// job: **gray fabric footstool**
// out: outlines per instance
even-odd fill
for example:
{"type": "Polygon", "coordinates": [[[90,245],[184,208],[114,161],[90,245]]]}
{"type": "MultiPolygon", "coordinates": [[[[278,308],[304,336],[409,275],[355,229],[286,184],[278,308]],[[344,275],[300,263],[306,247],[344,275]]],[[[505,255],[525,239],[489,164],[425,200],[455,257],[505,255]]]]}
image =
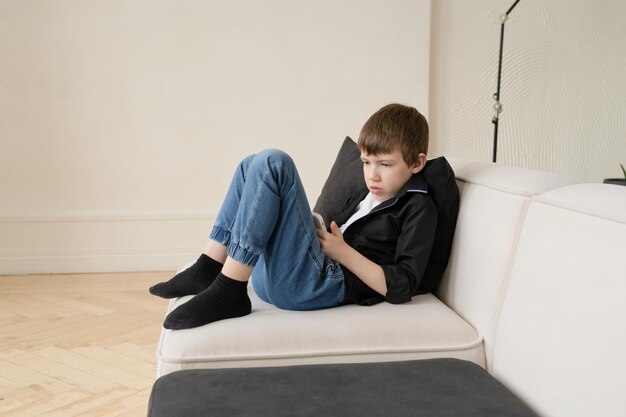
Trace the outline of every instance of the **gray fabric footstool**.
{"type": "Polygon", "coordinates": [[[160,377],[153,386],[148,413],[148,417],[239,416],[271,417],[280,416],[384,416],[388,417],[405,416],[445,416],[456,417],[471,416],[516,417],[537,416],[505,387],[474,363],[455,359],[434,359],[399,362],[353,364],[303,365],[282,367],[182,370],[160,377]]]}

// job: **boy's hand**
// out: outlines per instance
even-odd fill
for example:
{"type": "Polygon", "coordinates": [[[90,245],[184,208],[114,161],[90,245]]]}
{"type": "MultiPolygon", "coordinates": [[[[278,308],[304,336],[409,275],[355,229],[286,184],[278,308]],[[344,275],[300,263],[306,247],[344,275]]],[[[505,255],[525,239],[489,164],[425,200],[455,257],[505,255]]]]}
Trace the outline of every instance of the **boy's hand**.
{"type": "Polygon", "coordinates": [[[335,221],[332,221],[330,225],[331,233],[330,233],[323,229],[317,229],[317,233],[320,240],[322,250],[327,256],[334,260],[341,262],[341,257],[345,252],[345,248],[349,246],[346,244],[341,231],[335,221]]]}

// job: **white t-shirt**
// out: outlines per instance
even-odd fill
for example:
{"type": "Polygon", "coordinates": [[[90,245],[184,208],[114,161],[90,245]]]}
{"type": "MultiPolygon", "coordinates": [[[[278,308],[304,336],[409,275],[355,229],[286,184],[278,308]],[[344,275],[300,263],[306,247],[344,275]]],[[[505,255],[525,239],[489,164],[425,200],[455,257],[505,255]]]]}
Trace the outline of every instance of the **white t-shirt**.
{"type": "Polygon", "coordinates": [[[347,228],[353,223],[357,220],[363,217],[367,214],[381,202],[375,200],[373,194],[370,192],[359,204],[356,211],[340,228],[341,232],[344,233],[347,228]]]}

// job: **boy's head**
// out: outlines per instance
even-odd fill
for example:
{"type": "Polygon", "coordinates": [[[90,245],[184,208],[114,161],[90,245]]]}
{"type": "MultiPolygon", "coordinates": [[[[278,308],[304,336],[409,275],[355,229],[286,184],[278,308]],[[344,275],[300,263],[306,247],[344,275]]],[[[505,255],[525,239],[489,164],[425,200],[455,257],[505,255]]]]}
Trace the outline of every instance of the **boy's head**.
{"type": "Polygon", "coordinates": [[[395,196],[409,179],[415,174],[422,170],[425,165],[428,146],[428,126],[424,117],[414,108],[396,104],[391,104],[382,108],[370,117],[361,130],[358,143],[363,163],[364,177],[369,190],[377,201],[384,201],[395,196]]]}
{"type": "Polygon", "coordinates": [[[424,116],[418,112],[415,108],[398,104],[389,104],[380,109],[367,120],[362,129],[358,141],[358,146],[362,153],[373,155],[389,153],[395,150],[400,151],[405,162],[409,166],[417,163],[420,154],[427,154],[429,141],[428,124],[424,116]]]}

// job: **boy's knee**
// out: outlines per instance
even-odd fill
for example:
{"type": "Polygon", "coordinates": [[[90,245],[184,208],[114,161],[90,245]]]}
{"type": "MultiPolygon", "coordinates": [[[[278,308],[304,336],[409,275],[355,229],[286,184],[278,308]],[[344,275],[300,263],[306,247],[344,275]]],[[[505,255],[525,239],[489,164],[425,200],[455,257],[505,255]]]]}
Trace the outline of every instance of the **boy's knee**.
{"type": "Polygon", "coordinates": [[[245,178],[248,168],[257,155],[255,154],[251,154],[246,157],[239,162],[238,168],[244,176],[245,178]]]}
{"type": "Polygon", "coordinates": [[[295,169],[295,164],[292,158],[285,152],[279,149],[267,149],[262,151],[255,156],[255,162],[268,166],[274,169],[278,168],[282,170],[291,170],[295,169]]]}
{"type": "Polygon", "coordinates": [[[279,149],[266,149],[258,154],[257,156],[262,158],[273,164],[277,163],[283,165],[293,165],[293,159],[285,152],[279,149]]]}
{"type": "Polygon", "coordinates": [[[291,157],[284,151],[277,149],[266,149],[256,154],[252,154],[244,158],[239,164],[239,168],[245,175],[250,167],[254,169],[263,169],[268,166],[273,167],[288,167],[289,169],[295,165],[291,157]]]}

